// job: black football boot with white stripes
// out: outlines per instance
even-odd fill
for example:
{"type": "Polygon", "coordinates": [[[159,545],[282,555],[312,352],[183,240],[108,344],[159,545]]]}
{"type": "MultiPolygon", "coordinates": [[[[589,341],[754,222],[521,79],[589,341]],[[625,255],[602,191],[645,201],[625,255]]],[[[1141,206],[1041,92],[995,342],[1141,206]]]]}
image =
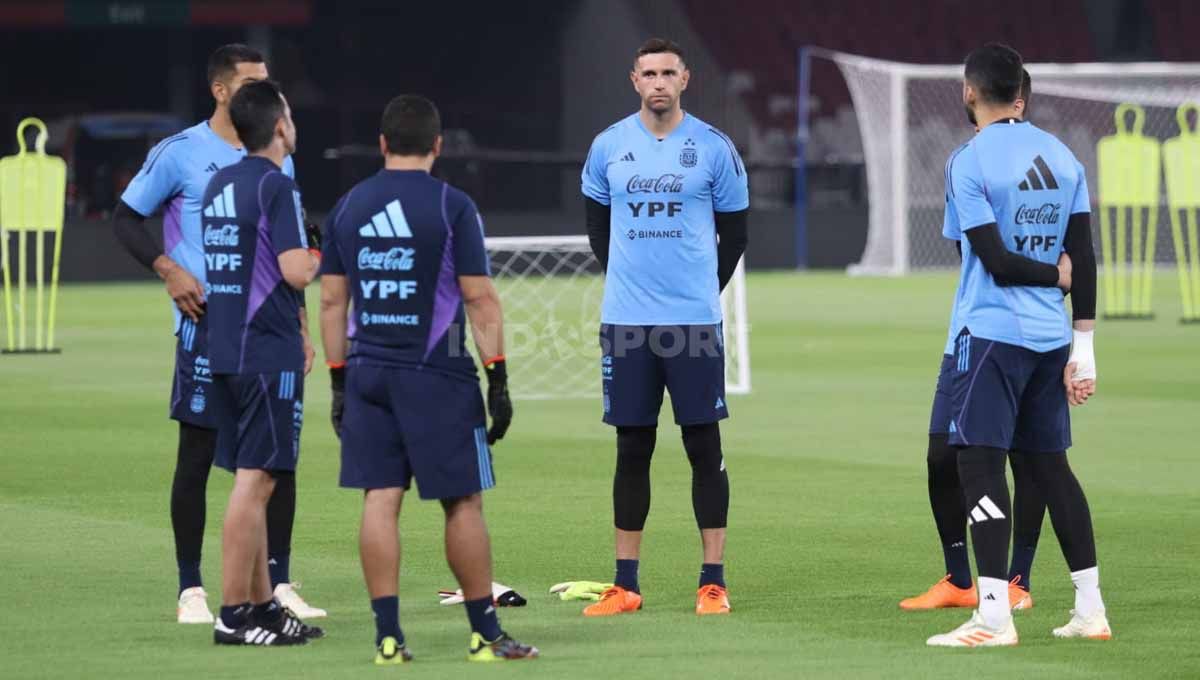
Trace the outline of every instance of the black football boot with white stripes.
{"type": "Polygon", "coordinates": [[[214,643],[218,645],[253,646],[281,646],[302,645],[307,643],[307,638],[296,635],[288,635],[275,626],[269,627],[260,625],[249,620],[241,626],[235,629],[225,626],[221,618],[217,617],[214,627],[214,643]]]}
{"type": "Polygon", "coordinates": [[[311,626],[303,622],[291,609],[284,607],[282,610],[282,621],[281,628],[288,634],[299,636],[306,640],[320,639],[324,637],[325,633],[322,628],[315,626],[311,626]]]}
{"type": "Polygon", "coordinates": [[[307,625],[290,609],[282,606],[278,599],[273,599],[265,611],[261,611],[257,608],[251,612],[250,617],[251,622],[264,628],[283,635],[309,640],[324,637],[324,632],[321,628],[307,625]]]}

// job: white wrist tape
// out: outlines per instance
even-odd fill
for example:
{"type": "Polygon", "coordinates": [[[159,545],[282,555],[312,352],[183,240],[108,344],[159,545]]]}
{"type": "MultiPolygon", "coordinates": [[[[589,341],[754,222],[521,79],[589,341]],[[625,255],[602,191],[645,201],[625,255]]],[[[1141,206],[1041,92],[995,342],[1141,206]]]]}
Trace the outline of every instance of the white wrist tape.
{"type": "Polygon", "coordinates": [[[1073,342],[1069,362],[1076,364],[1076,371],[1072,381],[1091,380],[1096,380],[1096,366],[1094,348],[1094,331],[1082,331],[1074,330],[1073,335],[1073,342]]]}

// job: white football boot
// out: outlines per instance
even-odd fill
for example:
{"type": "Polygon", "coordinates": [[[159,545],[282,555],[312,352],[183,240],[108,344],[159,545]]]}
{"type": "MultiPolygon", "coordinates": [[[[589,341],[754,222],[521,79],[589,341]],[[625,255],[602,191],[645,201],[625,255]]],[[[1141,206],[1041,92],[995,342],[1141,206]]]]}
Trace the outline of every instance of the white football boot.
{"type": "Polygon", "coordinates": [[[274,590],[274,596],[280,603],[284,607],[291,610],[295,615],[301,619],[322,618],[327,616],[327,610],[311,607],[297,592],[301,588],[301,584],[297,582],[291,583],[280,583],[274,590]]]}
{"type": "Polygon", "coordinates": [[[1084,638],[1098,640],[1111,640],[1112,634],[1106,615],[1105,610],[1101,609],[1086,618],[1080,615],[1073,608],[1071,612],[1072,618],[1065,626],[1053,628],[1053,635],[1058,638],[1084,638]]]}
{"type": "Polygon", "coordinates": [[[932,636],[927,641],[927,645],[941,647],[975,647],[1014,646],[1018,644],[1018,636],[1011,617],[1005,626],[999,629],[988,626],[977,610],[967,622],[949,633],[932,636]]]}
{"type": "Polygon", "coordinates": [[[181,624],[214,624],[214,618],[207,604],[207,596],[205,590],[201,587],[193,587],[186,589],[180,593],[177,609],[177,622],[181,624]]]}

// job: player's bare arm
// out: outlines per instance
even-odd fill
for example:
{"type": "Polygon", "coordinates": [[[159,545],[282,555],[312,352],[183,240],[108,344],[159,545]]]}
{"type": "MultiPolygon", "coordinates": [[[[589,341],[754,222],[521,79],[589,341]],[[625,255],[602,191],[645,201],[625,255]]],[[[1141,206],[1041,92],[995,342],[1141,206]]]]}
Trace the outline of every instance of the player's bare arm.
{"type": "Polygon", "coordinates": [[[345,369],[348,340],[348,316],[350,300],[350,291],[347,276],[328,273],[321,275],[320,306],[319,319],[323,348],[330,374],[331,386],[331,422],[335,432],[340,438],[345,395],[345,369]]]}
{"type": "Polygon", "coordinates": [[[486,276],[460,276],[458,279],[463,298],[465,311],[471,326],[472,334],[480,356],[484,361],[503,354],[503,319],[499,296],[490,278],[486,276]]]}
{"type": "Polygon", "coordinates": [[[487,397],[488,411],[492,418],[492,424],[488,432],[488,444],[494,443],[503,437],[511,423],[513,410],[507,387],[506,360],[504,356],[503,325],[502,310],[498,294],[489,276],[459,276],[458,280],[464,303],[464,307],[480,357],[483,362],[488,382],[487,397]]]}
{"type": "Polygon", "coordinates": [[[301,292],[315,278],[319,263],[318,259],[307,250],[302,248],[287,250],[277,256],[282,276],[286,284],[301,292]]]}
{"type": "Polygon", "coordinates": [[[299,317],[300,323],[300,330],[303,344],[304,360],[304,374],[308,375],[311,371],[315,356],[315,352],[308,329],[307,311],[306,306],[301,304],[299,317]]]}
{"type": "Polygon", "coordinates": [[[346,276],[327,273],[321,276],[320,293],[320,323],[322,343],[326,361],[332,365],[345,364],[347,348],[347,317],[349,305],[349,289],[346,276]]]}

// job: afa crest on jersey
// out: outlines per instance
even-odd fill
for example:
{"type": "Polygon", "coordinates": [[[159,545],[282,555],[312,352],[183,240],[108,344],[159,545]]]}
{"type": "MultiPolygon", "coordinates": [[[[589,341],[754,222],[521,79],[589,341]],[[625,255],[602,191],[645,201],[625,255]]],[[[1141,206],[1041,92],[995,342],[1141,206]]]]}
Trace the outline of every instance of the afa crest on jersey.
{"type": "Polygon", "coordinates": [[[206,407],[206,400],[203,391],[199,390],[193,394],[190,401],[190,408],[192,412],[198,414],[203,412],[206,407]]]}
{"type": "Polygon", "coordinates": [[[696,166],[697,162],[697,152],[693,142],[689,139],[685,144],[685,147],[681,150],[679,160],[680,165],[685,168],[692,168],[696,166]]]}

